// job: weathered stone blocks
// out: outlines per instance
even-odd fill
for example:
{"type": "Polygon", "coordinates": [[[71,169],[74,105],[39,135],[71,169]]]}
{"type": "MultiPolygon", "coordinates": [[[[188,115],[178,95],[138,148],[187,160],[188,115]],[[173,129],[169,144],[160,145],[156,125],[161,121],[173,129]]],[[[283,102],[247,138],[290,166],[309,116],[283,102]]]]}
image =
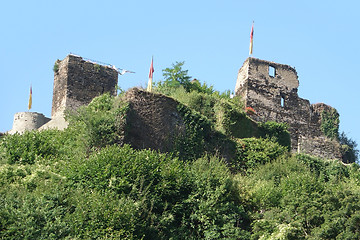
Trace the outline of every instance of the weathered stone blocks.
{"type": "Polygon", "coordinates": [[[235,94],[243,97],[246,107],[251,107],[255,110],[257,114],[251,116],[254,120],[262,122],[270,121],[283,122],[288,124],[291,137],[292,152],[303,152],[327,158],[339,158],[340,149],[339,144],[325,137],[321,130],[321,111],[328,111],[331,107],[325,104],[318,104],[310,105],[309,101],[298,96],[298,91],[299,83],[297,73],[295,69],[288,65],[271,62],[250,57],[245,61],[238,74],[235,90],[235,94]]]}
{"type": "Polygon", "coordinates": [[[75,110],[80,106],[89,104],[93,98],[107,92],[113,95],[116,95],[116,88],[118,80],[118,75],[117,71],[110,67],[104,66],[88,61],[83,60],[81,57],[69,54],[64,60],[55,62],[58,66],[54,74],[53,102],[52,105],[52,117],[58,115],[62,115],[65,110],[75,110]]]}
{"type": "Polygon", "coordinates": [[[55,61],[54,74],[54,79],[53,94],[51,120],[38,113],[27,112],[15,114],[13,128],[9,133],[11,134],[17,132],[22,133],[26,130],[30,130],[55,128],[61,130],[67,127],[68,125],[64,118],[64,111],[74,111],[80,106],[89,104],[92,100],[94,98],[104,93],[108,92],[113,95],[116,95],[116,88],[118,80],[118,74],[116,70],[108,66],[99,65],[93,62],[86,61],[79,56],[70,54],[61,61],[59,60],[55,61]]]}
{"type": "Polygon", "coordinates": [[[49,121],[51,120],[43,115],[43,114],[35,112],[19,112],[14,115],[14,120],[12,129],[7,133],[12,134],[18,133],[20,134],[24,133],[26,131],[35,130],[37,129],[49,121]]]}

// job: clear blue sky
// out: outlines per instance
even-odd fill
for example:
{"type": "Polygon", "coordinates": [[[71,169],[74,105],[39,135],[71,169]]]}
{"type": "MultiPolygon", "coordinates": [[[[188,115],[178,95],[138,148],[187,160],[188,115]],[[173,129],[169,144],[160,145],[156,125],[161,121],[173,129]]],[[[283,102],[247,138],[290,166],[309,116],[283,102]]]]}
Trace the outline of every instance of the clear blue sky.
{"type": "Polygon", "coordinates": [[[255,20],[254,47],[253,57],[290,65],[296,68],[300,80],[299,95],[312,103],[323,102],[337,108],[340,114],[340,129],[360,143],[359,75],[360,1],[316,1],[312,0],[292,1],[218,0],[198,1],[191,0],[177,1],[94,1],[90,0],[86,1],[17,1],[2,1],[0,12],[0,28],[1,32],[0,45],[0,131],[4,132],[11,129],[15,112],[27,111],[30,83],[33,87],[33,111],[43,113],[49,117],[51,113],[54,62],[72,52],[88,58],[115,65],[120,68],[132,70],[137,73],[119,76],[119,86],[124,89],[136,86],[146,86],[151,56],[154,55],[154,78],[157,82],[162,79],[162,70],[176,61],[185,61],[184,68],[189,70],[189,75],[213,86],[218,90],[234,90],[238,70],[248,56],[250,30],[252,21],[255,20]]]}

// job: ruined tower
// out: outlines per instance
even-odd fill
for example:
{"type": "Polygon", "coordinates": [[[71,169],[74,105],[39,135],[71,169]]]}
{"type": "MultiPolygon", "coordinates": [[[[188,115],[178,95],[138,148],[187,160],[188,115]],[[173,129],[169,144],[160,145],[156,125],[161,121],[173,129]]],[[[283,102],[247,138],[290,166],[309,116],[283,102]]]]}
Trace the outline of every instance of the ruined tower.
{"type": "Polygon", "coordinates": [[[99,65],[90,61],[86,61],[82,58],[78,56],[70,54],[61,61],[58,60],[55,64],[54,71],[54,85],[53,89],[52,112],[51,114],[53,118],[63,114],[65,110],[75,110],[80,106],[89,104],[93,98],[107,92],[113,95],[116,95],[116,88],[118,80],[118,72],[111,67],[99,65]]]}
{"type": "Polygon", "coordinates": [[[54,66],[54,77],[53,94],[51,120],[42,114],[31,112],[22,112],[15,114],[13,128],[8,132],[12,134],[17,132],[22,133],[27,130],[40,130],[54,128],[62,130],[68,126],[68,124],[64,118],[64,110],[72,111],[76,110],[80,106],[89,104],[92,100],[94,98],[104,93],[109,93],[112,95],[116,95],[116,90],[118,79],[118,74],[117,70],[111,67],[97,64],[93,62],[84,60],[82,57],[70,54],[61,61],[57,60],[54,66]]]}
{"type": "Polygon", "coordinates": [[[14,115],[13,128],[7,133],[12,134],[18,133],[21,134],[27,131],[35,130],[39,128],[43,125],[50,121],[51,120],[43,115],[43,114],[35,112],[19,112],[14,115]]]}
{"type": "Polygon", "coordinates": [[[239,69],[235,90],[235,94],[240,96],[244,99],[246,107],[251,107],[256,111],[256,115],[250,116],[255,120],[261,122],[272,121],[288,123],[291,139],[292,152],[303,152],[327,158],[341,158],[339,142],[327,138],[321,131],[321,112],[333,108],[324,104],[319,104],[311,105],[309,101],[298,96],[298,92],[299,82],[296,70],[288,65],[281,64],[250,57],[244,62],[243,66],[239,69]]]}

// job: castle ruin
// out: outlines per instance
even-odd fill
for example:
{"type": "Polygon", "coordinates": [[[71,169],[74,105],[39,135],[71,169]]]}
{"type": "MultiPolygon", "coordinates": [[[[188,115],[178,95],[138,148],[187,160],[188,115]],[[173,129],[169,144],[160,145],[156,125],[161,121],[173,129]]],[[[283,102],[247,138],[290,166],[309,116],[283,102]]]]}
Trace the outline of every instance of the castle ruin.
{"type": "Polygon", "coordinates": [[[257,113],[251,116],[252,119],[259,122],[274,121],[288,124],[291,137],[291,147],[293,152],[302,152],[326,158],[341,158],[340,146],[337,141],[327,138],[321,130],[321,113],[324,111],[330,111],[334,108],[322,103],[318,104],[310,104],[309,100],[298,97],[298,92],[299,82],[296,70],[288,65],[281,64],[249,57],[239,70],[235,89],[235,95],[240,95],[244,101],[246,107],[252,107],[257,113]]]}
{"type": "MultiPolygon", "coordinates": [[[[254,121],[260,122],[273,121],[287,123],[289,127],[292,152],[306,153],[330,159],[336,158],[341,159],[340,143],[329,138],[321,131],[322,113],[325,111],[329,112],[335,109],[325,104],[311,104],[308,100],[300,98],[298,94],[299,81],[296,70],[290,66],[249,57],[244,63],[238,73],[235,91],[235,95],[240,95],[244,101],[246,107],[252,107],[257,113],[250,116],[254,121]]],[[[60,130],[66,128],[68,124],[64,118],[64,111],[74,111],[81,106],[89,104],[93,98],[107,92],[115,96],[118,79],[118,72],[112,67],[101,65],[85,60],[79,56],[70,54],[61,61],[56,60],[54,71],[54,81],[52,107],[51,119],[47,118],[41,113],[23,112],[15,114],[13,129],[8,132],[12,134],[17,132],[22,133],[27,130],[56,128],[60,130]]]]}
{"type": "Polygon", "coordinates": [[[43,114],[35,112],[19,112],[14,115],[13,128],[7,133],[11,134],[15,134],[17,131],[20,135],[26,131],[37,129],[44,125],[51,120],[43,115],[43,114]]]}
{"type": "Polygon", "coordinates": [[[112,95],[116,95],[116,88],[118,81],[118,73],[115,69],[108,66],[100,65],[93,62],[84,60],[82,57],[76,55],[70,54],[61,61],[59,60],[55,61],[54,74],[53,96],[52,105],[51,119],[45,117],[43,114],[31,112],[24,112],[16,113],[14,117],[13,129],[8,132],[11,134],[17,133],[22,133],[26,130],[47,129],[54,128],[62,130],[67,127],[68,123],[64,120],[64,111],[74,111],[81,106],[89,104],[93,98],[107,92],[112,95]]]}

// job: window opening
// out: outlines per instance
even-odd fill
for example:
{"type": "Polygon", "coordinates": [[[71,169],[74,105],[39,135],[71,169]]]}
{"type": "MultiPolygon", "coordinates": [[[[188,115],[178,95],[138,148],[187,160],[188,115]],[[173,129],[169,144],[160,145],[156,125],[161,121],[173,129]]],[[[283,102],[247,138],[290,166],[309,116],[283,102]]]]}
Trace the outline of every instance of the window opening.
{"type": "Polygon", "coordinates": [[[269,76],[271,77],[275,77],[276,71],[275,67],[271,66],[269,66],[269,76]]]}
{"type": "Polygon", "coordinates": [[[284,96],[281,96],[281,107],[284,107],[285,100],[284,96]]]}

